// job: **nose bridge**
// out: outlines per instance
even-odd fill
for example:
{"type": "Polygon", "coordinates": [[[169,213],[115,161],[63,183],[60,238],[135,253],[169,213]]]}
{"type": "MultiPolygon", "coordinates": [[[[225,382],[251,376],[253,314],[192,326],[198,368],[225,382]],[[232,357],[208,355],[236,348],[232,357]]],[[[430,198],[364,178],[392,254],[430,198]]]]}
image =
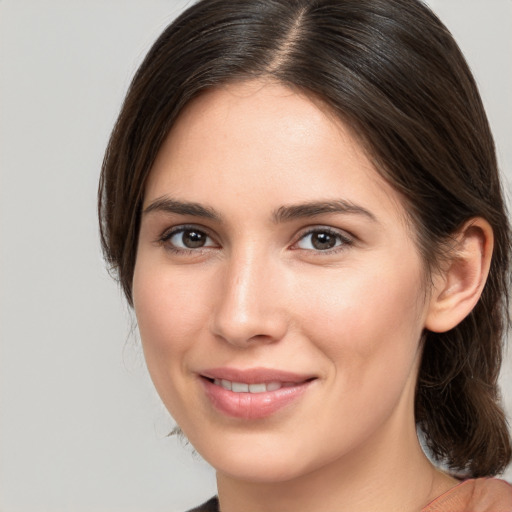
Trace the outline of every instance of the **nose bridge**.
{"type": "Polygon", "coordinates": [[[277,341],[283,336],[286,330],[285,314],[281,306],[281,294],[277,283],[279,271],[279,265],[266,251],[249,244],[244,247],[232,252],[231,256],[227,259],[221,273],[219,291],[214,311],[213,328],[214,334],[221,337],[232,344],[246,346],[248,342],[260,341],[267,342],[277,341]]]}

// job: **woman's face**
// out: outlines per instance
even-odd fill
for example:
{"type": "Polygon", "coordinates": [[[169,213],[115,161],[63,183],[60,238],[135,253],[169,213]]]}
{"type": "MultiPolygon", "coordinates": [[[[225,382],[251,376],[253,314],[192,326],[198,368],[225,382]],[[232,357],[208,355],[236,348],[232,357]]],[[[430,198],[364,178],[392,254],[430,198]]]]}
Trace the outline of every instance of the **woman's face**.
{"type": "Polygon", "coordinates": [[[161,398],[192,444],[222,474],[259,482],[287,480],[325,466],[357,460],[383,450],[389,441],[414,429],[413,405],[422,330],[429,313],[429,297],[424,288],[424,271],[399,195],[380,177],[347,127],[314,101],[281,85],[254,81],[229,85],[206,93],[187,106],[162,147],[149,178],[145,194],[133,289],[135,309],[148,368],[161,398]]]}

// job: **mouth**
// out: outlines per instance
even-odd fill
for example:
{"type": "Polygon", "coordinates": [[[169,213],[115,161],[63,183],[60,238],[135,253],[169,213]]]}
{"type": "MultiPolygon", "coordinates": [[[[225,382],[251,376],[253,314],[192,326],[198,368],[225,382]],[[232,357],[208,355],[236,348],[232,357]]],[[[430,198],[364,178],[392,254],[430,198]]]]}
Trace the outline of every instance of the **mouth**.
{"type": "Polygon", "coordinates": [[[250,383],[236,382],[225,379],[208,379],[216,385],[235,393],[262,393],[276,391],[284,387],[291,387],[297,384],[296,383],[288,382],[280,382],[276,381],[267,383],[250,383]]]}
{"type": "Polygon", "coordinates": [[[317,377],[293,374],[288,372],[275,371],[266,369],[256,369],[244,371],[224,368],[211,370],[203,372],[199,375],[206,395],[210,402],[217,411],[224,415],[234,418],[249,420],[261,419],[273,415],[282,409],[287,408],[300,399],[317,377]]]}

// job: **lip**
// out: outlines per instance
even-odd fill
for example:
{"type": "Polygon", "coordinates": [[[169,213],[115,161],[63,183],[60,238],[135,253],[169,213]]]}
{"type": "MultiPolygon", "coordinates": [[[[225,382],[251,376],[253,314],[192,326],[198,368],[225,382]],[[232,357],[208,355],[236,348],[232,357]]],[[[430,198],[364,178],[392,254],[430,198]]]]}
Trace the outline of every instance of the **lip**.
{"type": "Polygon", "coordinates": [[[199,372],[199,376],[204,388],[206,395],[213,406],[220,412],[230,417],[249,420],[266,418],[297,401],[306,391],[315,379],[313,375],[303,375],[291,372],[264,368],[256,368],[243,370],[231,368],[215,368],[199,372]],[[249,384],[277,382],[286,383],[286,386],[277,390],[258,393],[243,392],[239,393],[231,391],[213,383],[213,379],[223,379],[235,382],[241,382],[249,384]]]}
{"type": "Polygon", "coordinates": [[[299,374],[291,372],[274,369],[264,368],[238,369],[227,367],[223,368],[213,368],[198,372],[202,376],[211,379],[224,379],[237,382],[242,382],[250,384],[266,382],[280,382],[299,383],[316,378],[311,374],[299,374]]]}

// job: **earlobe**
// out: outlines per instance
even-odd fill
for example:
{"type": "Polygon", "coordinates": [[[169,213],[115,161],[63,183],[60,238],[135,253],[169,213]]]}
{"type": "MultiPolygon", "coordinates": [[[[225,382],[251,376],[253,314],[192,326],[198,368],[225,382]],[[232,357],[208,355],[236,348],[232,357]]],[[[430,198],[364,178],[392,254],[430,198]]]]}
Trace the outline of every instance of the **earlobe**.
{"type": "Polygon", "coordinates": [[[493,248],[493,230],[487,221],[481,218],[475,218],[467,222],[453,237],[453,245],[443,268],[433,279],[434,283],[428,312],[424,328],[434,332],[446,332],[460,323],[471,311],[479,300],[489,272],[493,248]]]}

